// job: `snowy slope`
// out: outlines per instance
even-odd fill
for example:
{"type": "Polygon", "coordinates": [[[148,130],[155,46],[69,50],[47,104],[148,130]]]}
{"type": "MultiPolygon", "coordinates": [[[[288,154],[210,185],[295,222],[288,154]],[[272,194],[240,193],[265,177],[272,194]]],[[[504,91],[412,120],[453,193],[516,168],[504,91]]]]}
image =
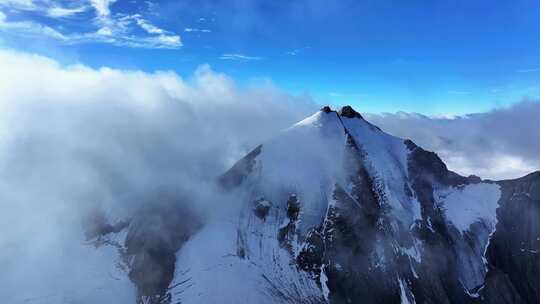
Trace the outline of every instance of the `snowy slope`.
{"type": "Polygon", "coordinates": [[[379,184],[386,196],[387,202],[396,214],[396,218],[405,221],[410,225],[415,220],[420,218],[420,204],[416,201],[410,201],[405,193],[405,189],[409,187],[406,182],[407,181],[408,167],[407,161],[408,151],[402,139],[390,135],[383,132],[363,119],[356,117],[351,118],[345,117],[342,118],[343,124],[353,137],[356,142],[360,144],[367,155],[369,165],[368,169],[370,173],[379,184]]]}
{"type": "Polygon", "coordinates": [[[498,206],[498,201],[501,195],[500,188],[497,184],[480,183],[469,185],[462,187],[452,187],[436,191],[436,195],[438,203],[444,210],[448,221],[450,222],[462,233],[468,230],[471,225],[478,222],[484,222],[493,231],[497,221],[496,214],[496,210],[498,206]]]}

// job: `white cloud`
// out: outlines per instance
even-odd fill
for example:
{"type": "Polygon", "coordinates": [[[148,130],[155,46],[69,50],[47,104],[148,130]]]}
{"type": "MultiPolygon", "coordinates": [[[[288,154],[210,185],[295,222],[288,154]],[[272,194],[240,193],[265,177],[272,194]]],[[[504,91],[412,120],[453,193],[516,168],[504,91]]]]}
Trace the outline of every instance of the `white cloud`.
{"type": "Polygon", "coordinates": [[[184,31],[187,32],[194,32],[209,33],[212,31],[208,29],[191,28],[185,28],[184,31]]]}
{"type": "Polygon", "coordinates": [[[299,54],[300,52],[300,50],[299,49],[296,49],[286,52],[287,55],[295,56],[299,54]]]}
{"type": "Polygon", "coordinates": [[[32,10],[36,8],[36,5],[33,0],[0,0],[0,6],[3,6],[16,9],[32,10]]]}
{"type": "Polygon", "coordinates": [[[517,71],[520,73],[535,73],[540,72],[540,68],[527,68],[529,69],[523,69],[517,71]]]}
{"type": "Polygon", "coordinates": [[[235,161],[258,144],[318,108],[309,99],[290,96],[270,86],[247,88],[240,88],[226,75],[212,71],[209,66],[202,66],[187,80],[172,72],[150,73],[103,68],[93,69],[83,65],[64,66],[53,60],[40,56],[0,50],[0,166],[0,253],[2,301],[8,303],[20,303],[34,299],[46,299],[52,303],[133,303],[134,292],[120,280],[111,279],[115,264],[104,252],[84,245],[79,217],[98,203],[112,218],[125,216],[143,203],[138,198],[163,185],[173,185],[191,195],[206,195],[215,176],[223,172],[235,161]]]}
{"type": "Polygon", "coordinates": [[[262,57],[250,56],[242,54],[234,53],[230,54],[223,54],[222,56],[218,57],[223,60],[227,60],[244,61],[253,61],[260,60],[264,59],[262,57]]]}
{"type": "Polygon", "coordinates": [[[117,0],[86,0],[81,2],[76,6],[66,6],[64,2],[56,0],[38,1],[27,1],[1,0],[0,5],[10,9],[21,10],[30,10],[57,21],[64,18],[87,12],[91,10],[95,12],[95,18],[86,21],[95,26],[95,30],[84,32],[69,32],[70,28],[66,27],[61,31],[40,22],[29,20],[19,21],[12,21],[2,12],[0,30],[17,35],[32,35],[55,39],[68,44],[99,42],[122,46],[142,48],[159,48],[176,49],[182,46],[181,37],[174,33],[160,28],[138,14],[129,15],[111,12],[111,6],[117,0]],[[136,28],[141,28],[145,34],[138,32],[136,28]]]}
{"type": "Polygon", "coordinates": [[[111,13],[109,6],[115,2],[117,1],[115,0],[90,0],[91,4],[95,9],[99,17],[106,17],[110,15],[111,13]]]}
{"type": "Polygon", "coordinates": [[[434,151],[445,161],[449,168],[465,175],[473,174],[492,179],[516,178],[536,170],[540,170],[540,128],[538,128],[538,117],[540,117],[540,100],[526,100],[509,107],[493,110],[489,112],[462,116],[444,117],[430,117],[413,113],[379,114],[381,115],[367,114],[366,118],[390,133],[405,138],[410,138],[418,144],[426,149],[434,151]]]}
{"type": "Polygon", "coordinates": [[[14,31],[24,34],[40,35],[63,41],[69,40],[66,36],[54,29],[50,27],[42,25],[38,23],[27,21],[18,21],[12,22],[7,20],[7,16],[2,12],[0,10],[0,31],[7,31],[11,32],[14,31]]]}
{"type": "Polygon", "coordinates": [[[153,34],[164,34],[165,32],[164,30],[148,22],[148,21],[141,18],[137,18],[136,20],[138,25],[148,33],[153,34]]]}
{"type": "Polygon", "coordinates": [[[306,50],[311,48],[310,46],[306,46],[301,48],[291,50],[286,52],[285,54],[287,55],[294,56],[295,56],[306,50]]]}
{"type": "Polygon", "coordinates": [[[62,7],[58,6],[55,6],[48,8],[46,13],[48,17],[56,18],[67,17],[82,13],[88,10],[90,8],[87,6],[83,6],[71,8],[62,7]]]}
{"type": "Polygon", "coordinates": [[[53,18],[68,17],[88,10],[90,6],[87,2],[87,0],[77,1],[81,3],[72,3],[65,7],[65,2],[54,0],[0,0],[0,6],[11,10],[22,11],[29,11],[41,13],[46,16],[53,18]]]}

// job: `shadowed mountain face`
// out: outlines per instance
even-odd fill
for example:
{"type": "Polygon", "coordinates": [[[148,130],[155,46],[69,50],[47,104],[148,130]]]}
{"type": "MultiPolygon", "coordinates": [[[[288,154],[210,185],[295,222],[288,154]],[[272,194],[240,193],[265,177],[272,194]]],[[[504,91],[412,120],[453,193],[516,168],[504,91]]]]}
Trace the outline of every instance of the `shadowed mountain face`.
{"type": "Polygon", "coordinates": [[[519,179],[495,182],[482,180],[475,176],[464,177],[450,171],[436,154],[422,149],[411,141],[393,137],[366,121],[352,107],[344,107],[338,112],[326,107],[257,147],[218,179],[224,194],[232,195],[242,206],[239,212],[201,226],[187,210],[168,204],[156,205],[157,209],[143,211],[127,224],[107,226],[105,230],[94,227],[92,231],[105,231],[111,234],[127,229],[127,238],[118,246],[123,250],[130,279],[138,286],[141,303],[389,303],[540,303],[540,172],[519,179]]]}
{"type": "Polygon", "coordinates": [[[498,222],[496,230],[491,239],[486,253],[489,269],[484,293],[488,303],[540,303],[540,172],[535,172],[519,179],[496,182],[501,186],[502,194],[499,204],[500,206],[497,212],[498,222]]]}

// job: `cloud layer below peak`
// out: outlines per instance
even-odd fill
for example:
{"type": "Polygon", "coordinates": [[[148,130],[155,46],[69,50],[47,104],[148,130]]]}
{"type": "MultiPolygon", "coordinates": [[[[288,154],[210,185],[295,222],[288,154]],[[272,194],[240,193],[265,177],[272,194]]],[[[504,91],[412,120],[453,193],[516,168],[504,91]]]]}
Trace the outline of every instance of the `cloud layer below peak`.
{"type": "MultiPolygon", "coordinates": [[[[147,73],[135,70],[95,69],[82,65],[65,66],[45,57],[11,51],[0,51],[0,82],[0,230],[7,232],[0,234],[0,254],[2,297],[5,302],[17,303],[46,298],[51,304],[66,301],[80,303],[127,303],[135,301],[133,287],[128,281],[112,278],[111,270],[116,269],[110,252],[83,245],[80,216],[93,208],[102,208],[110,218],[124,218],[142,205],[141,198],[162,187],[171,187],[191,196],[187,203],[199,196],[209,196],[215,178],[256,145],[318,109],[309,97],[293,97],[269,85],[258,87],[239,87],[226,75],[214,72],[208,65],[202,65],[186,80],[172,72],[147,73]]],[[[194,207],[201,213],[209,212],[202,203],[211,199],[199,199],[194,207]]]]}
{"type": "Polygon", "coordinates": [[[540,169],[540,128],[538,128],[538,117],[540,117],[540,100],[529,99],[517,103],[509,107],[496,109],[488,112],[445,118],[430,117],[415,113],[397,113],[373,114],[365,116],[372,122],[391,134],[405,138],[410,138],[424,148],[434,151],[443,159],[450,169],[464,175],[473,174],[486,178],[494,179],[517,178],[540,169]]]}

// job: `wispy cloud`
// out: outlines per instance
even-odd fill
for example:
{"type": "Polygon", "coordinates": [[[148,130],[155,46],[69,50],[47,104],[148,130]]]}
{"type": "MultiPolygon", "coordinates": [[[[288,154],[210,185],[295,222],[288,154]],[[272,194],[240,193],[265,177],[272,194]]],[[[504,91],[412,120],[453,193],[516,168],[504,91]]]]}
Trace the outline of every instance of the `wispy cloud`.
{"type": "Polygon", "coordinates": [[[12,22],[8,21],[6,15],[0,11],[0,31],[14,31],[26,34],[39,35],[45,36],[51,38],[58,40],[65,41],[70,39],[64,35],[56,30],[50,27],[42,25],[41,24],[29,21],[18,21],[12,22]]]}
{"type": "Polygon", "coordinates": [[[300,52],[300,50],[298,49],[293,49],[295,50],[287,51],[286,54],[288,55],[295,56],[299,54],[300,52]]]}
{"type": "Polygon", "coordinates": [[[91,3],[94,8],[99,16],[104,17],[109,16],[111,12],[109,6],[113,3],[117,1],[115,0],[90,0],[91,3]]]}
{"type": "Polygon", "coordinates": [[[517,71],[520,73],[536,73],[540,72],[540,68],[529,68],[527,69],[521,69],[517,71]]]}
{"type": "Polygon", "coordinates": [[[299,48],[290,50],[285,53],[286,55],[295,56],[306,50],[311,48],[310,46],[306,46],[306,47],[299,48]]]}
{"type": "Polygon", "coordinates": [[[96,29],[83,32],[71,32],[68,27],[64,28],[54,28],[43,22],[34,20],[13,21],[5,14],[0,12],[0,31],[21,35],[33,35],[55,39],[67,44],[88,43],[96,42],[136,48],[157,48],[176,49],[182,46],[181,38],[178,34],[163,29],[150,22],[140,14],[125,14],[112,12],[112,6],[117,0],[87,0],[79,2],[76,6],[66,6],[65,2],[57,0],[38,1],[26,0],[0,0],[0,8],[18,11],[31,11],[56,21],[59,19],[91,11],[95,13],[89,23],[96,29]]]}
{"type": "Polygon", "coordinates": [[[54,18],[69,17],[86,11],[91,8],[90,7],[85,5],[85,6],[70,8],[55,6],[48,8],[46,12],[47,16],[54,18]]]}
{"type": "Polygon", "coordinates": [[[524,100],[509,107],[496,109],[489,112],[461,116],[429,117],[415,113],[375,114],[365,114],[366,118],[389,133],[402,137],[410,138],[425,149],[436,151],[452,170],[464,175],[476,174],[486,178],[500,179],[505,178],[515,178],[540,169],[540,130],[537,126],[537,119],[540,115],[540,100],[524,100]]]}
{"type": "Polygon", "coordinates": [[[9,7],[14,9],[27,10],[34,10],[37,6],[34,2],[33,0],[0,0],[0,6],[9,7]]]}
{"type": "Polygon", "coordinates": [[[81,1],[69,4],[60,1],[48,0],[37,1],[35,0],[0,0],[0,8],[4,8],[16,11],[27,11],[40,13],[46,16],[53,18],[67,17],[84,12],[91,8],[91,5],[85,1],[81,1]]]}
{"type": "Polygon", "coordinates": [[[248,56],[243,54],[233,53],[231,54],[223,54],[223,55],[219,57],[219,59],[226,60],[246,61],[251,61],[262,60],[263,58],[264,57],[252,56],[248,56]]]}
{"type": "Polygon", "coordinates": [[[205,33],[209,33],[212,31],[208,29],[191,28],[186,28],[185,27],[184,32],[196,32],[205,33]]]}

